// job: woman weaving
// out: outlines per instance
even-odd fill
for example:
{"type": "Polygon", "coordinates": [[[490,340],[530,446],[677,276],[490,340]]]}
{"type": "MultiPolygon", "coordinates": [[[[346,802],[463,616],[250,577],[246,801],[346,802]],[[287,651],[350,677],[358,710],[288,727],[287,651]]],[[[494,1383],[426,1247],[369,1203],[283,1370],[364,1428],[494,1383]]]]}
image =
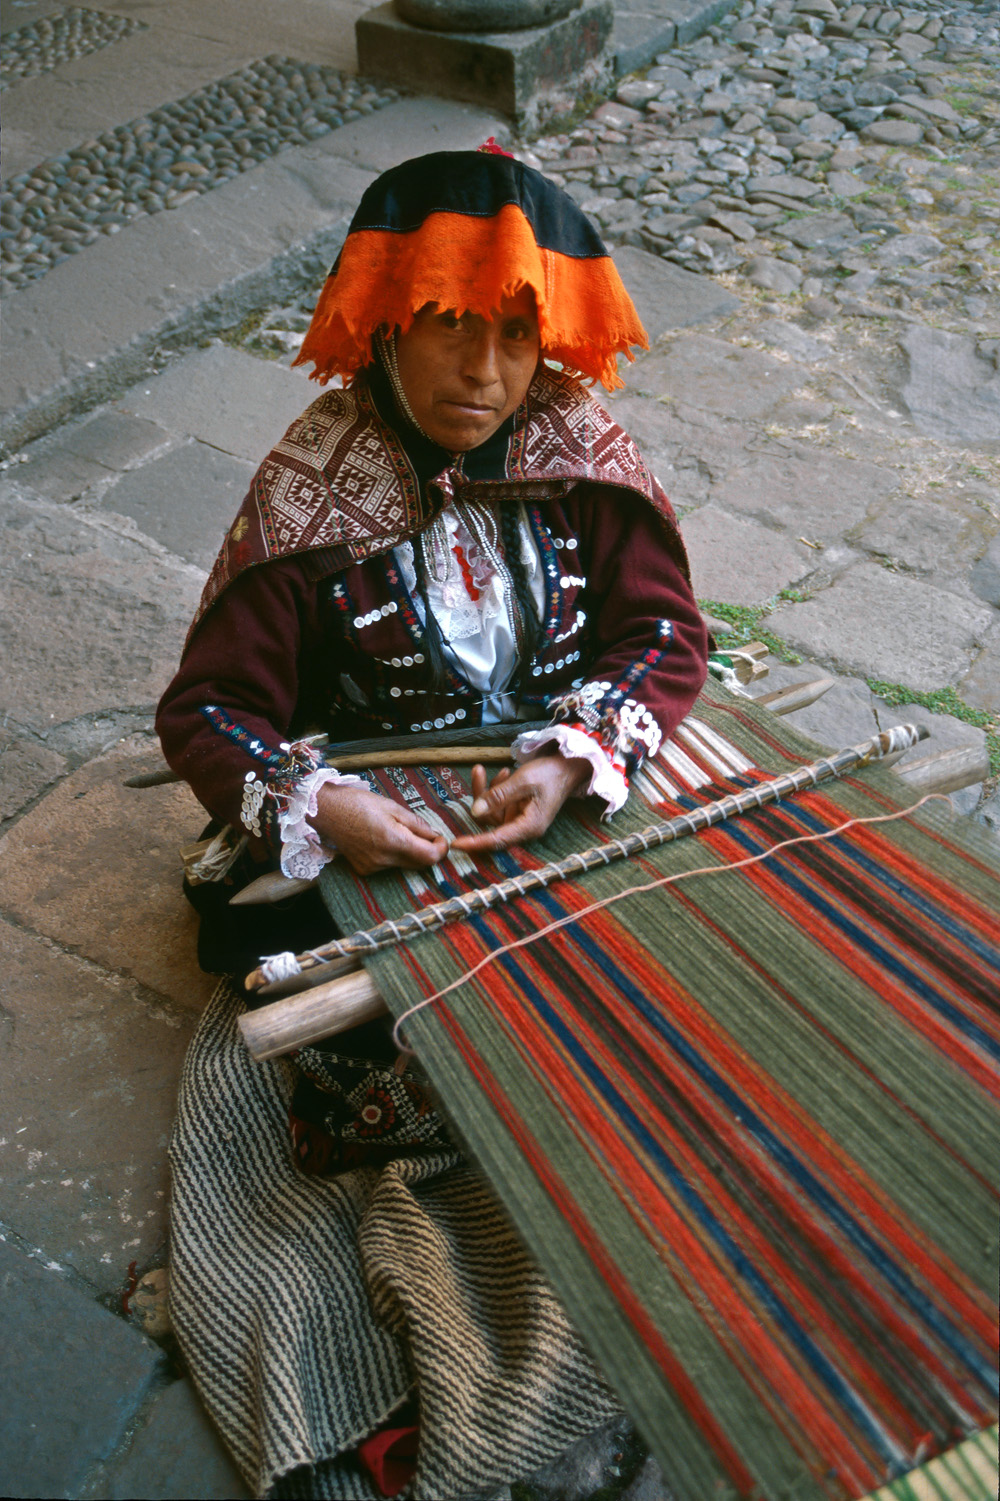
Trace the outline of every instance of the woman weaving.
{"type": "MultiPolygon", "coordinates": [[[[298,358],[347,384],[320,397],[264,461],[213,569],[178,672],[161,702],[157,724],[166,756],[217,822],[247,830],[253,874],[278,861],[286,874],[312,876],[338,855],[360,873],[436,865],[449,844],[418,814],[369,790],[362,777],[335,773],[300,736],[321,728],[335,741],[528,719],[549,721],[515,741],[516,770],[488,780],[474,768],[472,813],[482,826],[452,847],[500,848],[541,836],[569,796],[593,796],[610,815],[625,802],[628,776],[688,712],[704,680],[707,645],[672,511],[632,443],[574,377],[617,385],[616,356],[647,341],[607,251],[574,203],[537,173],[496,151],[423,157],[387,172],[366,191],[298,358]]],[[[304,1049],[299,1066],[249,1064],[234,1036],[239,999],[223,986],[192,1045],[174,1146],[173,1297],[176,1326],[203,1396],[253,1486],[266,1495],[393,1495],[413,1466],[391,1473],[385,1455],[420,1443],[413,1495],[439,1498],[491,1489],[540,1465],[615,1410],[554,1297],[521,1249],[485,1186],[462,1162],[410,1080],[411,1134],[330,1146],[331,1098],[359,1100],[381,1068],[397,1106],[404,1097],[383,1037],[361,1029],[332,1050],[304,1049]],[[204,1276],[228,1260],[239,1307],[219,1331],[203,1307],[204,1276]],[[361,1096],[344,1083],[340,1055],[350,1056],[361,1096]],[[296,1161],[289,1152],[281,1118],[290,1101],[296,1161]]],[[[244,939],[227,967],[254,960],[262,949],[319,942],[311,907],[291,934],[244,939]]],[[[220,939],[205,925],[202,962],[222,969],[220,939]]]]}

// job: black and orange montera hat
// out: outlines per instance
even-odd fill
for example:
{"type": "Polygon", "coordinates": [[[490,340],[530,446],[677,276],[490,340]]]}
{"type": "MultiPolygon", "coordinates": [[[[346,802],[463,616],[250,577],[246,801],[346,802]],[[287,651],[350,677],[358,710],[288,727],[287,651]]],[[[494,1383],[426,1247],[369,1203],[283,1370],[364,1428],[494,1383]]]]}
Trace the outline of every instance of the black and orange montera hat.
{"type": "Polygon", "coordinates": [[[382,175],[365,191],[342,250],[325,284],[296,363],[313,363],[312,378],[324,383],[337,374],[348,380],[373,359],[373,337],[379,329],[406,331],[424,305],[493,317],[503,298],[530,286],[537,302],[542,355],[575,373],[600,381],[608,390],[618,387],[617,354],[648,347],[647,336],[610,255],[587,217],[570,197],[540,173],[489,145],[486,150],[434,153],[402,163],[382,175]]]}

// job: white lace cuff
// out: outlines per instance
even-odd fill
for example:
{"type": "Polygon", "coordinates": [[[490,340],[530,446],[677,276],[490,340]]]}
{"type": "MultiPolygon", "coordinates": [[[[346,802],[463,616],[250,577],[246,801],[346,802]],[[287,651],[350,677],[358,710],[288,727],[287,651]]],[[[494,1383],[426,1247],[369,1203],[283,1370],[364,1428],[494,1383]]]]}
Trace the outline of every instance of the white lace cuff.
{"type": "Polygon", "coordinates": [[[583,729],[563,724],[555,724],[541,730],[524,733],[514,742],[513,751],[518,764],[530,759],[542,749],[554,745],[563,757],[587,759],[592,769],[589,785],[578,792],[577,796],[597,796],[607,803],[603,817],[609,817],[623,807],[628,797],[628,784],[622,771],[616,767],[602,746],[583,729]]]}
{"type": "Polygon", "coordinates": [[[366,785],[363,778],[353,774],[343,774],[331,768],[321,767],[299,778],[291,790],[284,795],[276,818],[281,842],[280,866],[283,874],[288,877],[311,880],[318,876],[321,869],[334,857],[335,851],[328,843],[323,843],[318,832],[307,820],[317,814],[317,794],[322,785],[366,785]]]}

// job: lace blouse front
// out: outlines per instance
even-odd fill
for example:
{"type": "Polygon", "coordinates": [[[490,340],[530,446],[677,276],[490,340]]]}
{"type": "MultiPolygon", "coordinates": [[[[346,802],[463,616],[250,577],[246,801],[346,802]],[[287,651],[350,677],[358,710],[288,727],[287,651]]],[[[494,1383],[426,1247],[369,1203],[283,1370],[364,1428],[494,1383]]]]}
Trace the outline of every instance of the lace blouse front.
{"type": "MultiPolygon", "coordinates": [[[[483,724],[514,718],[514,694],[507,692],[518,667],[517,633],[511,573],[504,557],[495,508],[477,501],[458,501],[444,510],[417,542],[425,557],[427,602],[439,625],[451,665],[469,685],[483,694],[483,724]]],[[[544,577],[538,549],[522,506],[518,524],[518,539],[525,573],[539,616],[544,608],[544,577]]],[[[425,608],[417,584],[413,542],[403,542],[394,551],[403,580],[421,620],[425,622],[425,608]]]]}

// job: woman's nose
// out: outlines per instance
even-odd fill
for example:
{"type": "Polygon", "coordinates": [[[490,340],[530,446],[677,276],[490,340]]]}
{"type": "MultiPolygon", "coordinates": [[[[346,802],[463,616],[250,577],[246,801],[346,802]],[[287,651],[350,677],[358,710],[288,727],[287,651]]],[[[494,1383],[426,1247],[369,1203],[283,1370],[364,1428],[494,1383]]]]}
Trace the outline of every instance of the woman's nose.
{"type": "Polygon", "coordinates": [[[484,322],[481,326],[473,330],[466,347],[463,365],[463,373],[467,378],[484,387],[491,385],[499,379],[500,372],[499,361],[499,331],[495,324],[484,322]]]}

